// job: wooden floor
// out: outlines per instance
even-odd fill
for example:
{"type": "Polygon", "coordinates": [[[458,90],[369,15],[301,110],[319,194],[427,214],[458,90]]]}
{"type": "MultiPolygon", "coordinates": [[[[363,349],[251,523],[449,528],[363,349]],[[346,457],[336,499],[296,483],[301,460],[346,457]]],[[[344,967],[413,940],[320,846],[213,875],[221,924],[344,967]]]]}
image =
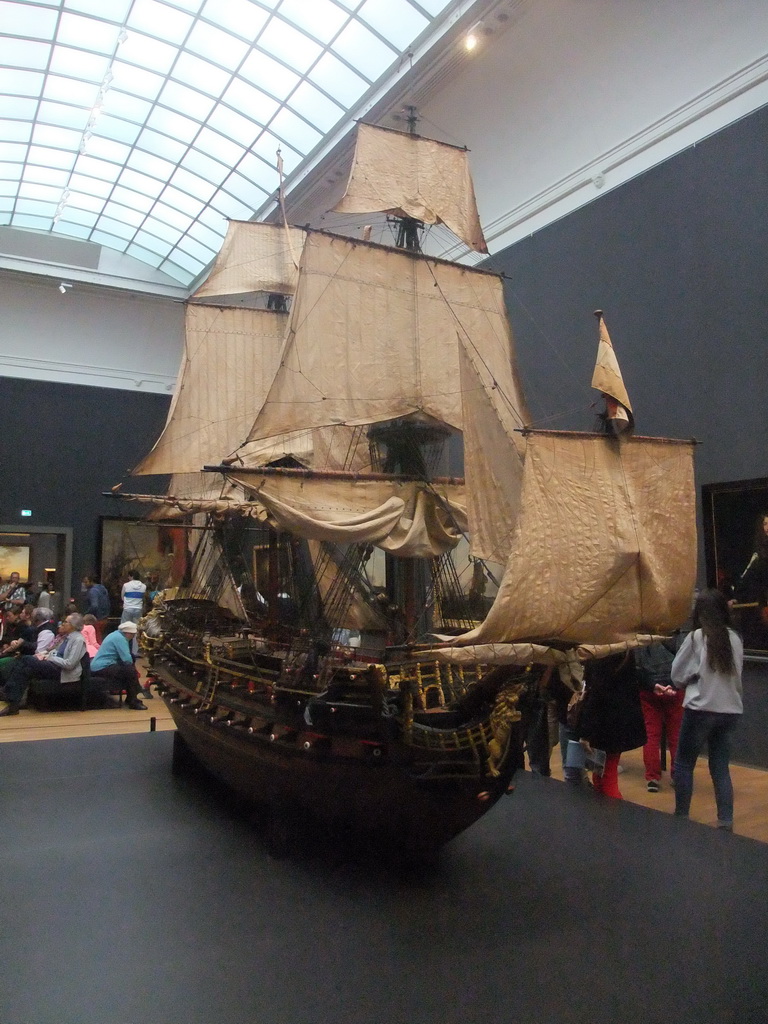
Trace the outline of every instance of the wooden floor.
{"type": "MultiPolygon", "coordinates": [[[[734,788],[734,832],[768,843],[768,771],[732,764],[731,772],[734,788]]],[[[674,790],[670,784],[668,771],[663,774],[660,792],[647,793],[641,749],[622,754],[620,763],[624,770],[619,776],[619,786],[624,799],[671,815],[674,810],[674,790]]],[[[715,827],[717,819],[713,787],[709,776],[706,757],[698,760],[694,778],[694,789],[690,818],[715,827]]],[[[552,777],[562,779],[558,747],[552,755],[552,777]]]]}
{"type": "MultiPolygon", "coordinates": [[[[146,702],[146,711],[135,711],[125,708],[102,710],[40,712],[33,709],[23,709],[18,716],[0,719],[0,743],[34,740],[58,739],[151,731],[174,730],[174,723],[163,701],[157,697],[146,702]]],[[[768,771],[732,764],[731,769],[735,793],[735,832],[768,844],[768,771]]],[[[660,792],[653,794],[646,791],[641,749],[621,755],[624,770],[618,779],[624,799],[664,813],[672,813],[674,809],[674,791],[670,785],[668,772],[663,775],[660,792]]],[[[691,819],[713,826],[717,823],[713,791],[705,759],[701,759],[696,768],[691,819]]],[[[562,779],[559,752],[557,747],[552,758],[554,778],[562,779]]]]}
{"type": "MultiPolygon", "coordinates": [[[[164,703],[153,689],[154,699],[144,701],[147,710],[135,711],[124,706],[114,709],[106,709],[41,712],[31,708],[23,708],[17,717],[0,718],[0,743],[33,740],[58,739],[141,732],[171,730],[175,728],[172,718],[164,703]]],[[[142,684],[146,682],[144,659],[139,659],[137,666],[142,684]]]]}

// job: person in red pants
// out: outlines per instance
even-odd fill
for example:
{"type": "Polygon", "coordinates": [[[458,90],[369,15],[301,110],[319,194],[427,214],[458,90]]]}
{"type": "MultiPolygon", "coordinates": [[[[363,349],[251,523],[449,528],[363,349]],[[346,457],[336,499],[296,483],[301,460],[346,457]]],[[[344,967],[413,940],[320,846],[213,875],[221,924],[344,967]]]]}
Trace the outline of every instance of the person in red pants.
{"type": "Polygon", "coordinates": [[[628,650],[606,657],[587,662],[585,666],[585,694],[581,704],[576,728],[580,742],[589,750],[600,750],[606,752],[606,760],[602,775],[593,771],[592,784],[594,789],[605,796],[622,799],[618,783],[618,769],[621,753],[644,745],[647,738],[641,707],[638,677],[633,654],[628,650]]]}
{"type": "Polygon", "coordinates": [[[635,653],[635,657],[640,685],[641,705],[647,733],[647,741],[643,748],[643,756],[647,788],[648,792],[659,792],[662,774],[661,765],[661,749],[663,736],[670,753],[670,765],[673,765],[682,721],[684,692],[672,690],[670,673],[677,646],[675,640],[669,639],[638,649],[635,653]]]}

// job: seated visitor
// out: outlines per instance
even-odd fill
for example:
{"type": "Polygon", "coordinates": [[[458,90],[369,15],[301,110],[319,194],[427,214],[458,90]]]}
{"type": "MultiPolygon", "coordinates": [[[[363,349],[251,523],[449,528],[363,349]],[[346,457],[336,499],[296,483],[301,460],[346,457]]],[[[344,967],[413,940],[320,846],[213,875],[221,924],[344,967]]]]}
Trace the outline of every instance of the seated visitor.
{"type": "Polygon", "coordinates": [[[138,674],[131,651],[131,643],[137,632],[137,625],[131,621],[125,621],[115,630],[106,636],[91,664],[91,678],[103,682],[108,690],[120,691],[125,690],[127,696],[126,707],[136,710],[143,710],[147,707],[138,697],[141,687],[138,674]]]}
{"type": "Polygon", "coordinates": [[[4,657],[19,648],[22,639],[28,639],[31,627],[31,617],[33,609],[30,604],[25,606],[8,610],[4,615],[3,643],[0,647],[0,656],[4,657]]]}
{"type": "Polygon", "coordinates": [[[55,644],[59,629],[59,625],[52,610],[46,606],[39,606],[33,611],[31,621],[34,634],[34,648],[27,650],[24,643],[21,654],[33,654],[42,653],[52,648],[55,644]]]}
{"type": "Polygon", "coordinates": [[[19,610],[23,607],[27,600],[25,587],[20,582],[20,576],[18,572],[12,572],[8,581],[0,587],[0,599],[3,611],[7,612],[11,610],[19,610]]]}
{"type": "Polygon", "coordinates": [[[10,674],[5,687],[5,698],[8,704],[0,713],[0,717],[18,714],[25,694],[32,680],[36,678],[52,679],[64,683],[80,681],[82,673],[82,658],[87,652],[82,632],[83,618],[78,612],[67,616],[60,628],[61,637],[54,649],[31,655],[25,655],[18,659],[10,674]]]}
{"type": "Polygon", "coordinates": [[[21,654],[30,654],[35,652],[35,645],[31,642],[36,637],[32,621],[33,608],[26,604],[21,610],[12,610],[6,613],[3,643],[0,647],[0,682],[5,683],[16,661],[21,654]]]}
{"type": "Polygon", "coordinates": [[[86,643],[86,648],[91,659],[95,658],[100,646],[96,632],[97,618],[92,614],[87,614],[83,617],[84,623],[82,632],[86,643]]]}

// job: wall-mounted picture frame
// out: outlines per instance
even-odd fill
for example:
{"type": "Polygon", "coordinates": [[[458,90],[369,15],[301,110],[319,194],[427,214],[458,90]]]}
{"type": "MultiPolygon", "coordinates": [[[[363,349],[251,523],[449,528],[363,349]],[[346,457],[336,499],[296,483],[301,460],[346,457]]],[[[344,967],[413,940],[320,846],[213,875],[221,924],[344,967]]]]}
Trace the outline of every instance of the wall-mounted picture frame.
{"type": "Polygon", "coordinates": [[[30,545],[0,545],[0,577],[6,581],[12,572],[17,572],[22,583],[29,583],[30,557],[30,545]]]}
{"type": "Polygon", "coordinates": [[[743,636],[746,654],[768,657],[768,477],[703,485],[702,493],[705,557],[708,585],[722,590],[732,604],[734,623],[743,636]]]}
{"type": "Polygon", "coordinates": [[[122,586],[132,571],[138,571],[149,592],[178,586],[183,583],[189,564],[188,531],[184,526],[167,523],[138,521],[114,517],[102,517],[100,525],[100,552],[99,569],[102,582],[109,592],[114,614],[121,607],[120,596],[122,586]]]}

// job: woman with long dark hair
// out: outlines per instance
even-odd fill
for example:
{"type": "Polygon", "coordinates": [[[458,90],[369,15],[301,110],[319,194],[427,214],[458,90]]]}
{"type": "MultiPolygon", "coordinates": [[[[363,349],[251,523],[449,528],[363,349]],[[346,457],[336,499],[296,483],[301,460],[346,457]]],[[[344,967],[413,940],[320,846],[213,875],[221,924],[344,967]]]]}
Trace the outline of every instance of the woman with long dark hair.
{"type": "Polygon", "coordinates": [[[676,801],[675,815],[688,816],[693,789],[693,771],[698,757],[706,742],[708,749],[708,764],[715,792],[719,828],[733,830],[733,789],[729,769],[733,733],[743,711],[741,678],[743,659],[743,642],[730,625],[730,610],[726,599],[720,591],[711,589],[702,592],[696,599],[693,614],[693,631],[687,636],[674,660],[671,670],[671,681],[678,690],[685,688],[684,713],[674,766],[676,801]]]}

